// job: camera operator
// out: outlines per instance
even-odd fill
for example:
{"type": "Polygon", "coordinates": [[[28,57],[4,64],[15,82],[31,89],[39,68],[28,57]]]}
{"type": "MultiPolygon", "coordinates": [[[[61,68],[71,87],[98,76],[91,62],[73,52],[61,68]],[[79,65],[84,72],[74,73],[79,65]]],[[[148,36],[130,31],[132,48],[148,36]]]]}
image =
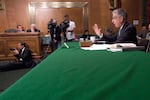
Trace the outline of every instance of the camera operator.
{"type": "Polygon", "coordinates": [[[70,20],[69,17],[69,15],[65,15],[64,18],[64,20],[61,24],[61,28],[64,34],[64,38],[65,37],[67,41],[73,41],[75,39],[74,30],[75,26],[76,28],[75,23],[75,22],[70,20]]]}
{"type": "Polygon", "coordinates": [[[53,22],[53,19],[50,19],[49,23],[48,21],[48,26],[47,27],[49,31],[51,30],[53,25],[52,26],[53,22]]]}
{"type": "Polygon", "coordinates": [[[50,31],[52,42],[51,40],[52,47],[52,51],[53,51],[60,47],[61,43],[61,31],[60,26],[57,25],[57,21],[55,19],[51,19],[51,20],[48,25],[49,33],[50,31]]]}

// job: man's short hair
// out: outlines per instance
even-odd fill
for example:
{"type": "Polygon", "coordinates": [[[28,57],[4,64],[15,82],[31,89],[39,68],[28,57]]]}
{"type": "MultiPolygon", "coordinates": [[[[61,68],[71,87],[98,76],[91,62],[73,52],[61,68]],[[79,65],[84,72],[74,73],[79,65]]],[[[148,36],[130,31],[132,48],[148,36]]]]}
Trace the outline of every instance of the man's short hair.
{"type": "Polygon", "coordinates": [[[17,25],[17,28],[19,28],[19,26],[23,27],[21,26],[23,25],[17,25]]]}
{"type": "Polygon", "coordinates": [[[122,16],[124,20],[127,20],[127,13],[121,8],[120,8],[113,10],[112,14],[113,13],[116,13],[121,16],[122,16]]]}
{"type": "Polygon", "coordinates": [[[19,42],[22,46],[26,47],[26,43],[24,42],[19,42]]]}
{"type": "Polygon", "coordinates": [[[69,18],[69,17],[70,16],[66,14],[66,15],[63,16],[69,18]]]}
{"type": "Polygon", "coordinates": [[[31,24],[31,27],[36,27],[36,24],[31,24]]]}

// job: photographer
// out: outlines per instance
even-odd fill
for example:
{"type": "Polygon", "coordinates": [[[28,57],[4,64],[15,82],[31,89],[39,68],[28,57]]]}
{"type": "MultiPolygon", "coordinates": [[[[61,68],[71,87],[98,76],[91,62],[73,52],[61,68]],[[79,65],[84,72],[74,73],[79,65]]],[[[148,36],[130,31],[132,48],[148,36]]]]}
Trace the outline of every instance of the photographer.
{"type": "Polygon", "coordinates": [[[52,47],[52,51],[53,51],[60,47],[61,43],[61,30],[59,26],[57,25],[57,21],[55,19],[51,19],[51,20],[48,25],[49,33],[50,31],[52,42],[51,40],[52,47]]]}
{"type": "Polygon", "coordinates": [[[67,41],[73,41],[75,38],[74,29],[76,26],[75,27],[75,22],[70,20],[69,15],[65,15],[64,18],[64,20],[61,24],[61,28],[64,34],[64,38],[65,37],[67,41]]]}
{"type": "Polygon", "coordinates": [[[9,70],[18,69],[32,67],[36,64],[35,63],[32,58],[31,52],[27,46],[26,47],[26,43],[22,42],[20,42],[16,45],[18,46],[18,50],[15,48],[10,48],[11,51],[17,59],[19,61],[16,62],[8,63],[2,66],[0,66],[0,71],[5,71],[9,70]]]}

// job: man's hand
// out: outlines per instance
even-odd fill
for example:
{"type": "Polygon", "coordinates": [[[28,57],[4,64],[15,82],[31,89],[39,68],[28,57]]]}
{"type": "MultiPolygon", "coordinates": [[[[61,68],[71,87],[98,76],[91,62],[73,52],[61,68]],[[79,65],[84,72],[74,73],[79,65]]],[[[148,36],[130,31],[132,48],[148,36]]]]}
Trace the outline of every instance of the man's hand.
{"type": "Polygon", "coordinates": [[[53,39],[53,42],[56,43],[58,41],[55,39],[53,39]]]}
{"type": "Polygon", "coordinates": [[[101,32],[101,28],[99,28],[97,24],[94,24],[93,29],[95,33],[99,36],[102,36],[104,34],[102,33],[101,32]]]}
{"type": "Polygon", "coordinates": [[[16,49],[12,51],[14,54],[15,55],[19,54],[19,51],[16,49]]]}

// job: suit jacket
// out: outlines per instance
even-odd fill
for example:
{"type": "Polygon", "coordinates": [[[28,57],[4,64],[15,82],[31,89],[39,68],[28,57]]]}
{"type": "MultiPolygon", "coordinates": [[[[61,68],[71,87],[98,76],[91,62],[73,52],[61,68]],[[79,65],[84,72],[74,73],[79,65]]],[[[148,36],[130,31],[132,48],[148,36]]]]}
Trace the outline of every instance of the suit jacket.
{"type": "Polygon", "coordinates": [[[31,51],[27,48],[25,47],[24,51],[22,53],[22,50],[19,51],[19,54],[13,56],[17,57],[18,61],[23,63],[25,67],[31,67],[34,62],[33,61],[31,51]]]}
{"type": "MultiPolygon", "coordinates": [[[[40,30],[35,28],[34,31],[36,32],[40,32],[40,30]]],[[[31,29],[28,29],[27,32],[31,32],[31,29]]]]}
{"type": "Polygon", "coordinates": [[[130,24],[127,22],[125,22],[121,30],[120,29],[120,34],[119,36],[119,32],[116,34],[109,36],[105,36],[104,34],[103,39],[104,40],[105,40],[109,42],[118,43],[125,43],[129,42],[137,44],[136,32],[136,28],[131,24],[130,24]]]}
{"type": "Polygon", "coordinates": [[[50,32],[52,40],[55,39],[58,41],[61,41],[61,28],[58,26],[53,26],[50,28],[50,32]],[[54,36],[55,34],[55,38],[54,36]]]}

